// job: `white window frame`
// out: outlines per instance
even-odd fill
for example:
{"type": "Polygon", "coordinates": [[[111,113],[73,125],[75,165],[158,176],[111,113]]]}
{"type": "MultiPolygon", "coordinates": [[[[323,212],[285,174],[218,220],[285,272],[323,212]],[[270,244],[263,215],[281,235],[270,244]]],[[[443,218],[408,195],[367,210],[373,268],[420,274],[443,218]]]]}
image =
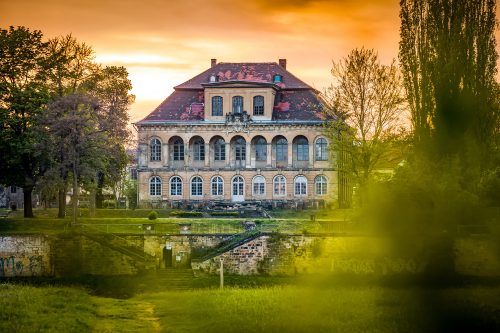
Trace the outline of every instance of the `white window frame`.
{"type": "Polygon", "coordinates": [[[253,196],[257,196],[260,197],[265,196],[266,192],[266,178],[261,175],[256,175],[252,180],[252,190],[253,196]]]}
{"type": "Polygon", "coordinates": [[[183,188],[183,182],[181,177],[179,176],[172,176],[170,180],[170,195],[173,196],[182,196],[183,188]],[[175,184],[173,183],[174,179],[176,179],[180,180],[180,187],[179,189],[179,184],[177,181],[175,184]],[[178,191],[178,190],[180,189],[180,195],[178,191]],[[175,188],[172,186],[175,185],[175,188]],[[175,193],[174,191],[175,189],[175,193]]]}
{"type": "Polygon", "coordinates": [[[286,177],[282,175],[276,175],[273,180],[273,195],[276,196],[286,196],[286,177]]]}
{"type": "Polygon", "coordinates": [[[199,197],[203,196],[203,181],[202,177],[198,176],[195,176],[191,179],[190,184],[190,192],[192,197],[199,197]],[[195,179],[196,180],[198,179],[201,181],[196,181],[196,185],[195,183],[195,179]]]}
{"type": "Polygon", "coordinates": [[[160,177],[158,176],[152,176],[149,181],[149,192],[150,196],[152,196],[156,197],[161,196],[162,192],[162,181],[160,177]]]}
{"type": "Polygon", "coordinates": [[[211,195],[219,197],[224,195],[224,179],[220,176],[213,176],[211,180],[211,195]]]}
{"type": "Polygon", "coordinates": [[[294,195],[297,196],[307,196],[307,179],[305,176],[301,175],[297,176],[296,176],[294,180],[294,195]]]}

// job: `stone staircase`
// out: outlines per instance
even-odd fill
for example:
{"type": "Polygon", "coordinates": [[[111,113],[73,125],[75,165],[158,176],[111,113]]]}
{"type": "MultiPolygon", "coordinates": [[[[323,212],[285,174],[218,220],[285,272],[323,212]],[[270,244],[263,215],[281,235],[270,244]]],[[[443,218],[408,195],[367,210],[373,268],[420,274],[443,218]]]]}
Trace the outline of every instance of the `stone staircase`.
{"type": "Polygon", "coordinates": [[[237,234],[230,238],[224,241],[217,246],[213,248],[207,249],[202,252],[192,252],[192,262],[202,262],[208,260],[226,252],[230,251],[235,248],[244,244],[261,236],[262,232],[255,230],[251,230],[241,233],[237,234]]]}
{"type": "Polygon", "coordinates": [[[172,268],[165,268],[157,270],[154,276],[154,282],[158,289],[175,290],[189,290],[193,289],[194,275],[192,269],[172,268]]]}
{"type": "Polygon", "coordinates": [[[144,250],[126,239],[117,235],[110,233],[105,233],[96,229],[90,228],[86,226],[85,228],[81,228],[73,229],[73,232],[78,235],[85,237],[104,246],[121,253],[133,259],[146,269],[155,269],[157,266],[157,259],[143,251],[144,250]]]}

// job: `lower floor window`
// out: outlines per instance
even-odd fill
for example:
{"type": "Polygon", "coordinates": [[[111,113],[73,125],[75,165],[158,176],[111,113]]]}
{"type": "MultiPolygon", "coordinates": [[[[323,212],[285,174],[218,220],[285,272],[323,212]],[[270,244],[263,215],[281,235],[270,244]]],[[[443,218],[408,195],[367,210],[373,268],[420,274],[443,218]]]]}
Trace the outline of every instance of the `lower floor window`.
{"type": "Polygon", "coordinates": [[[150,191],[149,191],[151,196],[160,196],[161,194],[161,181],[160,177],[156,176],[155,176],[150,179],[150,191]]]}
{"type": "Polygon", "coordinates": [[[295,178],[295,195],[299,195],[297,196],[303,195],[307,195],[307,179],[303,176],[299,176],[295,178]]]}
{"type": "Polygon", "coordinates": [[[223,180],[221,177],[217,176],[212,179],[211,186],[211,194],[214,196],[222,196],[223,194],[223,184],[224,186],[223,180]]]}
{"type": "Polygon", "coordinates": [[[194,196],[202,196],[203,194],[203,182],[201,178],[199,177],[194,177],[191,182],[191,195],[194,196]]]}
{"type": "Polygon", "coordinates": [[[265,193],[265,181],[264,177],[260,176],[256,176],[253,180],[253,195],[257,196],[264,195],[265,193]]]}
{"type": "Polygon", "coordinates": [[[315,179],[316,196],[317,195],[326,195],[327,193],[327,184],[326,177],[322,176],[317,176],[315,179]]]}

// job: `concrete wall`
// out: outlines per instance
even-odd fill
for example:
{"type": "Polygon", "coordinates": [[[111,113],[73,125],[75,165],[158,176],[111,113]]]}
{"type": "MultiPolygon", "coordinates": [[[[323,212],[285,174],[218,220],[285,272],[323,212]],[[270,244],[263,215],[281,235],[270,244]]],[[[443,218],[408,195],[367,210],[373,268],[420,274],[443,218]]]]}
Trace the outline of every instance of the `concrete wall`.
{"type": "MultiPolygon", "coordinates": [[[[196,272],[212,274],[218,274],[220,267],[220,258],[224,263],[225,273],[246,275],[255,274],[283,274],[288,275],[321,272],[367,274],[417,273],[425,269],[425,263],[393,255],[389,243],[386,239],[373,237],[333,237],[305,235],[287,235],[271,234],[262,236],[221,255],[200,263],[193,263],[192,267],[196,272]]],[[[143,267],[141,263],[107,247],[81,236],[61,235],[50,237],[41,235],[33,236],[18,235],[14,236],[0,237],[0,277],[33,276],[78,276],[84,274],[106,275],[135,274],[143,267]]],[[[157,259],[158,268],[165,267],[165,253],[171,253],[173,267],[189,267],[194,249],[213,248],[231,235],[164,235],[126,236],[128,240],[157,259]],[[172,252],[164,252],[167,247],[172,252]]],[[[500,276],[499,246],[490,238],[464,238],[456,240],[454,249],[456,254],[455,268],[458,274],[476,276],[500,276]]]]}
{"type": "Polygon", "coordinates": [[[34,236],[12,236],[0,237],[0,277],[35,276],[44,276],[51,275],[50,243],[47,237],[42,235],[34,236]]]}

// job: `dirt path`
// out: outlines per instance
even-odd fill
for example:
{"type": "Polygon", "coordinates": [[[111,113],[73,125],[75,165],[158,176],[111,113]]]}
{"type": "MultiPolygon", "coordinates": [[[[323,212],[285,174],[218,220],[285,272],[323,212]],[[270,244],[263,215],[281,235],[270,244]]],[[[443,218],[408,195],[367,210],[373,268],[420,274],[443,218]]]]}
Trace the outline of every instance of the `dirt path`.
{"type": "Polygon", "coordinates": [[[94,332],[158,332],[162,331],[159,318],[155,317],[154,310],[154,305],[146,301],[128,300],[121,300],[109,298],[95,297],[94,301],[97,306],[96,316],[97,318],[97,323],[94,329],[94,332]]]}

